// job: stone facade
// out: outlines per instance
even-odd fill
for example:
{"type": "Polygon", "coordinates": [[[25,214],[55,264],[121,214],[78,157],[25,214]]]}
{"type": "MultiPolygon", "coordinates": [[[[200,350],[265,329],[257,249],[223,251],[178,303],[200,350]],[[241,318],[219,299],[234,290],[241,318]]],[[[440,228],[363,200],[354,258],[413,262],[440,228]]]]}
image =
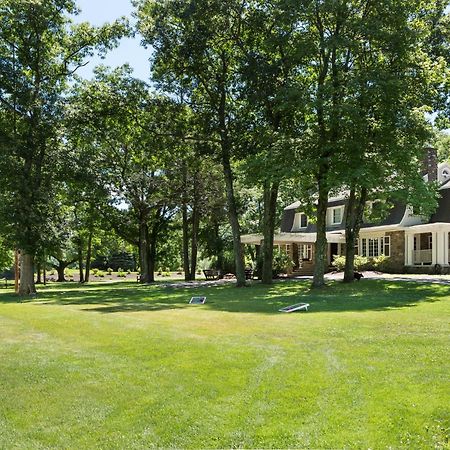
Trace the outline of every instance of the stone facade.
{"type": "Polygon", "coordinates": [[[405,231],[394,231],[392,232],[386,232],[386,236],[390,236],[390,250],[389,267],[390,271],[399,273],[403,273],[405,268],[405,231]]]}

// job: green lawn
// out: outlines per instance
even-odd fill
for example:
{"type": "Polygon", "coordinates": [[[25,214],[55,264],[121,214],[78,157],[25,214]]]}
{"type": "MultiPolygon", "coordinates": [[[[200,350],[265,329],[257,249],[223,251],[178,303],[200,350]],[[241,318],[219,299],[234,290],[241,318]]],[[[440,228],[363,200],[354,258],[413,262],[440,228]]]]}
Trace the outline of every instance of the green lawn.
{"type": "Polygon", "coordinates": [[[8,291],[0,289],[0,449],[66,448],[147,448],[151,447],[220,448],[448,448],[449,402],[449,332],[450,286],[365,280],[348,287],[339,283],[311,293],[306,282],[280,282],[269,288],[258,285],[242,289],[226,286],[190,289],[143,286],[125,282],[78,287],[75,283],[47,286],[35,299],[21,303],[8,291]],[[300,301],[311,303],[310,311],[290,314],[277,313],[278,308],[300,301]],[[191,295],[207,295],[206,305],[187,305],[191,295]]]}

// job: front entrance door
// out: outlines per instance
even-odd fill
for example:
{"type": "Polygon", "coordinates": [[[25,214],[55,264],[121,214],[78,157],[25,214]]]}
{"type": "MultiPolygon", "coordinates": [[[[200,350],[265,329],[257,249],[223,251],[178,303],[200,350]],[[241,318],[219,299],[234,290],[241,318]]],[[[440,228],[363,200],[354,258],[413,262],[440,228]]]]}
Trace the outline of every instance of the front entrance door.
{"type": "Polygon", "coordinates": [[[339,250],[338,243],[331,243],[329,244],[329,248],[328,263],[331,265],[334,255],[339,255],[339,250]]]}

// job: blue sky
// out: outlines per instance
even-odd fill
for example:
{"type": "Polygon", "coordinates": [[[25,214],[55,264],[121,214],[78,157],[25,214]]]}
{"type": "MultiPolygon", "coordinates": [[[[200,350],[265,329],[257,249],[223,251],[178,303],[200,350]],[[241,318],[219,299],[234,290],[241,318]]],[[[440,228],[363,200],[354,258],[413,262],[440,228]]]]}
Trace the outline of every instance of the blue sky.
{"type": "MultiPolygon", "coordinates": [[[[127,63],[134,69],[134,76],[143,80],[148,81],[150,69],[149,64],[150,49],[144,49],[140,44],[140,39],[138,35],[135,39],[126,38],[122,40],[120,46],[108,53],[105,59],[93,58],[88,65],[80,69],[77,74],[85,78],[91,78],[93,68],[97,65],[102,64],[114,67],[127,63]]],[[[87,21],[94,25],[101,25],[106,22],[110,22],[122,16],[127,16],[132,22],[131,13],[133,10],[130,0],[78,0],[77,5],[81,9],[81,13],[73,19],[77,22],[87,21]]]]}

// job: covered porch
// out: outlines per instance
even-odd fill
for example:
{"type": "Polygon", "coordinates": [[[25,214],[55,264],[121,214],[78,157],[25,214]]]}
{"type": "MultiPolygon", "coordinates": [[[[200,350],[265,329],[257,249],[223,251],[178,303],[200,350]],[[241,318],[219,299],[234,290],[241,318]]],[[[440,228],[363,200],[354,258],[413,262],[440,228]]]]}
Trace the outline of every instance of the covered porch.
{"type": "Polygon", "coordinates": [[[450,241],[449,237],[450,231],[450,224],[446,223],[433,223],[413,226],[405,231],[405,266],[419,267],[424,266],[434,266],[438,265],[442,267],[448,267],[450,264],[450,253],[449,249],[450,241]]]}
{"type": "MultiPolygon", "coordinates": [[[[279,249],[287,253],[292,261],[293,267],[288,271],[288,275],[296,276],[307,275],[312,275],[314,270],[315,244],[317,237],[316,233],[279,233],[274,235],[274,249],[279,249]]],[[[343,232],[327,232],[327,264],[331,263],[334,255],[339,255],[343,252],[345,241],[345,236],[343,232]]],[[[259,234],[243,235],[241,239],[242,244],[261,245],[263,241],[263,236],[259,234]]]]}

